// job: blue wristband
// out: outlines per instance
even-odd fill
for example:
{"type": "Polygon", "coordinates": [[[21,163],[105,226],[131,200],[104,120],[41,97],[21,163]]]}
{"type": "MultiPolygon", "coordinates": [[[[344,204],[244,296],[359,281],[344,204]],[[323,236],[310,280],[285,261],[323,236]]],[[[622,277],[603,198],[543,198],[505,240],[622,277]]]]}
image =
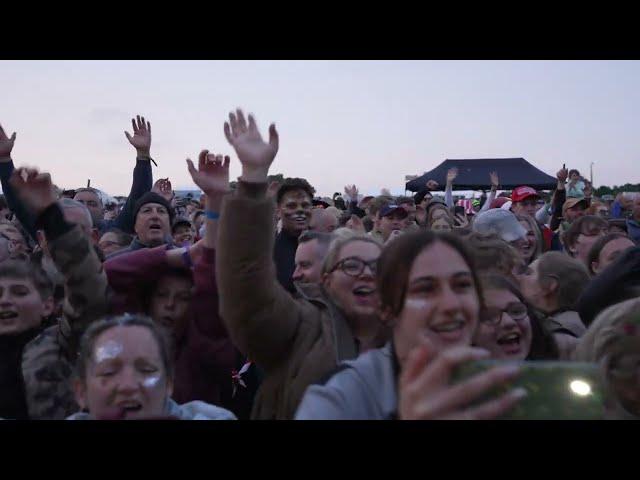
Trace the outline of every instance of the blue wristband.
{"type": "Polygon", "coordinates": [[[186,247],[186,251],[182,254],[183,263],[184,263],[186,267],[191,268],[193,267],[192,259],[191,259],[189,247],[186,247]]]}
{"type": "Polygon", "coordinates": [[[220,214],[219,213],[208,210],[206,210],[205,213],[207,219],[213,220],[217,220],[220,218],[220,214]]]}

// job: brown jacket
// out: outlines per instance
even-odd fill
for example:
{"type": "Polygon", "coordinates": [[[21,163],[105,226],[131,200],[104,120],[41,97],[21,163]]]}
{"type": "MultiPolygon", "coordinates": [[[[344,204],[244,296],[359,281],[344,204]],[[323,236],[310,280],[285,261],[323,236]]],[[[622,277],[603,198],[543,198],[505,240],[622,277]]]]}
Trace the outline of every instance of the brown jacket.
{"type": "Polygon", "coordinates": [[[252,419],[292,419],[306,389],[311,384],[318,381],[335,369],[339,361],[356,358],[358,347],[349,327],[338,310],[320,291],[303,293],[299,298],[294,298],[278,283],[272,254],[275,236],[273,223],[274,203],[265,196],[267,184],[251,184],[240,181],[236,193],[225,198],[220,218],[217,254],[217,279],[220,297],[220,313],[236,346],[264,371],[264,379],[254,403],[252,419]]]}

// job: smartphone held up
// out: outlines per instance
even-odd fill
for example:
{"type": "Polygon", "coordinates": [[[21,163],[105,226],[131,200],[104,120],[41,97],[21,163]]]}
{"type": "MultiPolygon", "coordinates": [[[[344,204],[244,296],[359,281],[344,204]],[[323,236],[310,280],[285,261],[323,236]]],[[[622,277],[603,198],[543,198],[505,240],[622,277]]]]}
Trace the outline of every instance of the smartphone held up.
{"type": "MultiPolygon", "coordinates": [[[[501,419],[519,420],[600,420],[605,418],[607,401],[609,397],[604,380],[598,367],[590,363],[550,361],[523,361],[518,363],[522,372],[514,380],[492,391],[485,397],[478,399],[474,404],[483,402],[518,387],[525,389],[527,395],[510,411],[501,417],[501,419]]],[[[497,366],[504,365],[505,361],[483,360],[460,366],[454,376],[454,383],[458,383],[477,374],[497,366]]]]}

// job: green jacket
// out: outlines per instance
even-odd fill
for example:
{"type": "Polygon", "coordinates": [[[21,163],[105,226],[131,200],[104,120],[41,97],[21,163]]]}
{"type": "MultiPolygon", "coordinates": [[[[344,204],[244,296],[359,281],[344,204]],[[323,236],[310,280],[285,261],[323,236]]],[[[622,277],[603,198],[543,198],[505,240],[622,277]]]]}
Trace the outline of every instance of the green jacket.
{"type": "Polygon", "coordinates": [[[91,323],[103,317],[107,312],[107,279],[101,263],[91,243],[78,225],[72,228],[56,238],[48,239],[48,246],[54,263],[65,279],[65,296],[63,308],[63,315],[58,324],[46,329],[26,346],[23,352],[22,370],[30,419],[63,419],[79,410],[73,394],[71,379],[78,351],[80,337],[91,323]]]}

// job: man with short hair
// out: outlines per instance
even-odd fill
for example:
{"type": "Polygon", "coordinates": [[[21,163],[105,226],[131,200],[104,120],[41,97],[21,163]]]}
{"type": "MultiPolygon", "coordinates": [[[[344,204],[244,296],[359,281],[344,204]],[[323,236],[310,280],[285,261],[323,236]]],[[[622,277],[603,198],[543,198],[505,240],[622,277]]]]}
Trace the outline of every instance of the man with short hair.
{"type": "Polygon", "coordinates": [[[302,232],[308,229],[312,213],[312,202],[315,191],[306,180],[298,178],[286,178],[276,193],[277,217],[282,221],[282,230],[277,234],[274,249],[274,259],[276,266],[278,282],[291,293],[296,292],[292,277],[295,270],[295,256],[298,245],[298,238],[302,232]]]}
{"type": "Polygon", "coordinates": [[[331,212],[323,208],[317,208],[312,210],[309,226],[309,230],[316,232],[332,233],[338,227],[338,218],[331,212]]]}
{"type": "Polygon", "coordinates": [[[326,233],[313,231],[306,231],[298,238],[298,246],[295,258],[295,270],[292,278],[297,288],[305,288],[306,285],[320,285],[321,281],[321,273],[323,262],[329,249],[330,244],[336,237],[330,233],[326,233]]]}

